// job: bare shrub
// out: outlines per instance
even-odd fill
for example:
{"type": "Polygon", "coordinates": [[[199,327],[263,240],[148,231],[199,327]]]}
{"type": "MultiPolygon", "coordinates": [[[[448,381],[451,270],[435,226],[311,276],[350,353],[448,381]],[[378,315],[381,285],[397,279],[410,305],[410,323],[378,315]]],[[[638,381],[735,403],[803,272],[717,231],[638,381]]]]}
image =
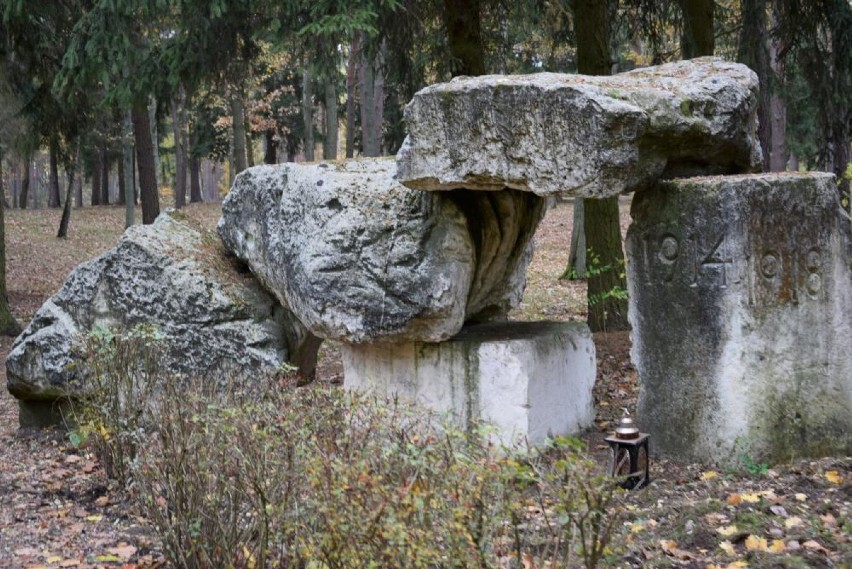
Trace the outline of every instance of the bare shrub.
{"type": "Polygon", "coordinates": [[[157,372],[158,338],[152,330],[136,331],[123,335],[101,332],[89,339],[90,391],[83,413],[109,475],[131,484],[170,561],[177,567],[199,569],[222,567],[324,569],[363,567],[450,568],[595,567],[602,558],[620,518],[617,482],[601,475],[572,439],[556,439],[546,448],[494,449],[477,429],[460,432],[434,415],[403,403],[321,387],[298,387],[288,378],[181,379],[157,372]]]}

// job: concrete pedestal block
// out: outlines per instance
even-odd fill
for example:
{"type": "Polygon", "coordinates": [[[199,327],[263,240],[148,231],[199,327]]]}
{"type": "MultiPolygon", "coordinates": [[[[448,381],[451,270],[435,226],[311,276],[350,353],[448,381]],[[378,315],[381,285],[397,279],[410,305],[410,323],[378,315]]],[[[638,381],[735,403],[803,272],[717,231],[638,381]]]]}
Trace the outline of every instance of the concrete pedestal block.
{"type": "Polygon", "coordinates": [[[571,434],[591,425],[594,418],[592,391],[596,372],[595,349],[588,327],[582,323],[538,322],[499,322],[467,326],[450,340],[439,343],[424,343],[348,345],[343,346],[344,385],[347,389],[372,391],[385,395],[396,394],[416,401],[434,410],[451,413],[465,426],[478,417],[496,426],[495,441],[508,444],[524,437],[532,444],[543,443],[548,436],[571,434]]]}

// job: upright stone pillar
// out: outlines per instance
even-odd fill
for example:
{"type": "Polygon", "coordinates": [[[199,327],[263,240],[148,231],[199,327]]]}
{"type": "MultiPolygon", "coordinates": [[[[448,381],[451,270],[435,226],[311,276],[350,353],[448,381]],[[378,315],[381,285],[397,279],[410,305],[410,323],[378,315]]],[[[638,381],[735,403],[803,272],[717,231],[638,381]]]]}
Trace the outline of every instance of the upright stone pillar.
{"type": "Polygon", "coordinates": [[[630,310],[634,340],[632,354],[641,381],[638,409],[640,426],[652,434],[653,448],[663,454],[688,460],[734,462],[747,453],[753,459],[784,460],[800,456],[852,453],[852,230],[848,214],[841,208],[833,175],[791,173],[684,179],[666,182],[635,196],[627,239],[630,310]]]}

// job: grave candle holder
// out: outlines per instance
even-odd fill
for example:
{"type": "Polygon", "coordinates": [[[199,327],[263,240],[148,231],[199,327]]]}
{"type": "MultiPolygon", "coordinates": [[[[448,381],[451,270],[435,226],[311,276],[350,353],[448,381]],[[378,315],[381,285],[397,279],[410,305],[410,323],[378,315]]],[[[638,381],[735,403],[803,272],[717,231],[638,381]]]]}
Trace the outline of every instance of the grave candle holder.
{"type": "Polygon", "coordinates": [[[626,414],[620,420],[614,433],[604,440],[610,445],[610,467],[609,471],[611,476],[622,478],[621,486],[626,489],[631,490],[643,488],[649,483],[649,443],[650,435],[646,433],[641,433],[631,417],[626,414]]]}

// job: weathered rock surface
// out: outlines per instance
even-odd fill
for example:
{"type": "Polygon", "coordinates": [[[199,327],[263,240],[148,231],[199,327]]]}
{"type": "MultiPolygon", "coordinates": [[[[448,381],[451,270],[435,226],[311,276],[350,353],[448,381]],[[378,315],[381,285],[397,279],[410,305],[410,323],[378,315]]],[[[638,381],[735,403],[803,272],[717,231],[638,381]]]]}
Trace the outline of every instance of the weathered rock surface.
{"type": "MultiPolygon", "coordinates": [[[[100,325],[129,328],[139,323],[154,323],[166,338],[166,354],[163,369],[185,374],[206,374],[216,371],[238,370],[242,373],[273,373],[293,354],[306,350],[315,352],[318,346],[286,311],[228,256],[214,234],[197,231],[184,222],[163,213],[153,225],[132,227],[122,237],[115,248],[75,269],[60,290],[40,308],[27,328],[15,342],[6,361],[8,388],[12,395],[26,402],[50,401],[76,392],[72,382],[81,372],[73,366],[72,344],[78,336],[100,325]]],[[[310,356],[305,356],[306,374],[312,374],[310,356]]],[[[39,421],[37,416],[23,421],[39,421]]],[[[27,415],[22,407],[22,419],[27,415]]]]}
{"type": "Polygon", "coordinates": [[[756,131],[757,76],[745,66],[712,58],[699,58],[603,77],[546,73],[522,76],[489,76],[456,78],[447,83],[430,86],[418,92],[404,111],[409,134],[397,157],[400,181],[408,187],[425,190],[442,190],[458,188],[497,190],[511,187],[545,196],[554,194],[601,197],[642,189],[662,177],[748,172],[759,168],[761,153],[756,131]]]}
{"type": "Polygon", "coordinates": [[[317,336],[351,342],[443,341],[458,332],[465,321],[491,318],[503,314],[521,299],[532,243],[532,236],[544,210],[544,199],[513,192],[474,195],[461,191],[440,195],[410,190],[396,182],[393,160],[363,160],[312,165],[291,164],[250,168],[239,176],[223,205],[223,215],[217,228],[226,246],[249,265],[259,280],[317,336]]]}
{"type": "Polygon", "coordinates": [[[747,452],[753,458],[785,460],[802,455],[852,454],[852,294],[852,223],[838,201],[834,176],[814,173],[684,179],[663,183],[634,197],[631,225],[627,239],[630,310],[634,341],[632,355],[640,378],[638,424],[652,434],[654,450],[684,460],[734,462],[747,452]]]}
{"type": "Polygon", "coordinates": [[[509,444],[521,438],[533,444],[543,444],[548,436],[573,434],[591,425],[594,418],[592,389],[596,375],[595,349],[588,327],[582,323],[548,322],[501,322],[467,326],[450,340],[439,343],[416,342],[399,344],[343,345],[344,385],[347,389],[372,391],[384,395],[397,395],[417,402],[437,411],[451,413],[464,427],[475,421],[484,420],[496,427],[496,442],[509,444]]]}

